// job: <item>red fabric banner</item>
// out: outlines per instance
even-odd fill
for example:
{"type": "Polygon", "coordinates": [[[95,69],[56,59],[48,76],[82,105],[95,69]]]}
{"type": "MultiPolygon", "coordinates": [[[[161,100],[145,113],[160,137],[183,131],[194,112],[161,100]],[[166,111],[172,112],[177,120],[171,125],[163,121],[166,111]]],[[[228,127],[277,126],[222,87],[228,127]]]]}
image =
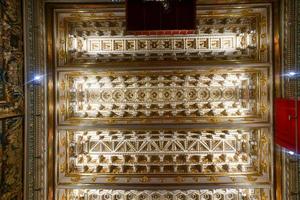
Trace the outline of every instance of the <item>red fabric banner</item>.
{"type": "Polygon", "coordinates": [[[281,146],[290,150],[294,152],[296,152],[300,153],[300,136],[299,132],[300,128],[300,122],[299,117],[297,118],[300,114],[300,101],[296,102],[295,100],[287,99],[276,99],[275,102],[275,142],[281,146]],[[297,126],[298,126],[298,130],[296,131],[297,126]],[[296,143],[296,139],[297,138],[298,142],[296,143]],[[296,132],[298,134],[296,137],[296,132]]]}
{"type": "Polygon", "coordinates": [[[196,0],[170,0],[166,1],[144,0],[126,0],[126,31],[137,31],[160,30],[196,30],[196,0]]]}

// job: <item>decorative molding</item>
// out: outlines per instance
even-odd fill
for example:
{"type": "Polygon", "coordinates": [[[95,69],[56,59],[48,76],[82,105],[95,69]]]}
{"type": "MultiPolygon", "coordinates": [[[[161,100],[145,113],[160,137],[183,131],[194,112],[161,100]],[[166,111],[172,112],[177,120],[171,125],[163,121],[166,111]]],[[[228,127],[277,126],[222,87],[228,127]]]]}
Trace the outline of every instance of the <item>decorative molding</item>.
{"type": "Polygon", "coordinates": [[[46,60],[45,55],[46,51],[45,24],[44,19],[45,5],[43,0],[25,0],[23,3],[24,30],[25,52],[25,97],[26,101],[25,110],[25,152],[24,183],[25,181],[24,194],[24,199],[32,200],[37,199],[46,199],[46,196],[48,188],[46,176],[47,164],[47,151],[48,147],[46,145],[47,138],[46,127],[47,120],[45,98],[46,77],[46,60]],[[40,75],[44,77],[39,81],[33,81],[36,75],[40,75]]]}
{"type": "Polygon", "coordinates": [[[299,46],[300,42],[298,38],[299,38],[300,31],[297,18],[298,14],[296,13],[299,12],[299,7],[297,6],[298,2],[293,0],[291,1],[286,0],[282,2],[283,6],[282,15],[282,20],[283,22],[281,26],[282,32],[282,52],[283,56],[282,61],[282,74],[285,74],[286,76],[282,76],[283,81],[283,85],[284,97],[289,98],[294,98],[299,96],[299,92],[297,92],[300,88],[300,84],[298,74],[296,76],[292,77],[287,76],[290,72],[299,72],[299,56],[296,54],[299,54],[299,46]]]}

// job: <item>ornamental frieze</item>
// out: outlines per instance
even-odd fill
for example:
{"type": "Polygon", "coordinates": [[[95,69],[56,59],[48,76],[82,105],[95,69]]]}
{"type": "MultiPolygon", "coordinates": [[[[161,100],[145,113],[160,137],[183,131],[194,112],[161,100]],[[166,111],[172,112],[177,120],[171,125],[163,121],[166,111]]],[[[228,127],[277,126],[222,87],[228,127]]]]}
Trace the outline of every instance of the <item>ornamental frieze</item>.
{"type": "Polygon", "coordinates": [[[81,122],[94,123],[104,122],[107,123],[132,123],[138,121],[142,123],[153,122],[206,122],[210,123],[223,122],[253,122],[255,121],[264,122],[268,121],[269,112],[268,87],[268,70],[263,68],[244,70],[213,70],[209,72],[206,70],[196,70],[176,72],[177,71],[142,71],[120,72],[97,72],[93,73],[77,72],[59,72],[58,101],[59,106],[58,115],[60,124],[81,122]]]}
{"type": "Polygon", "coordinates": [[[272,197],[270,189],[256,188],[248,188],[240,189],[228,188],[226,189],[215,189],[181,190],[121,190],[93,189],[64,189],[58,190],[57,195],[57,200],[71,200],[80,199],[103,200],[157,200],[161,199],[170,200],[183,200],[187,199],[194,200],[253,200],[251,199],[260,200],[268,200],[272,197]]]}

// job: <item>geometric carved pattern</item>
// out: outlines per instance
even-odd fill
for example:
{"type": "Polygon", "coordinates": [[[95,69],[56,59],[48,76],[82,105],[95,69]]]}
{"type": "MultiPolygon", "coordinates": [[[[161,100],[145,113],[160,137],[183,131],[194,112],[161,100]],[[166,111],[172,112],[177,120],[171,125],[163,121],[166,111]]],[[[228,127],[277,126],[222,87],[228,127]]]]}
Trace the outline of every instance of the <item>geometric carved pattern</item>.
{"type": "Polygon", "coordinates": [[[186,35],[152,35],[148,36],[142,35],[126,35],[125,26],[125,13],[123,9],[104,14],[99,11],[84,13],[69,13],[63,12],[57,13],[57,18],[59,26],[57,32],[57,40],[59,45],[57,58],[59,66],[70,65],[87,64],[108,63],[112,61],[126,61],[173,60],[195,60],[199,62],[221,61],[268,62],[269,58],[268,52],[269,42],[268,22],[267,9],[263,7],[259,8],[237,8],[229,10],[200,8],[197,12],[198,29],[194,34],[186,35]]]}
{"type": "MultiPolygon", "coordinates": [[[[98,130],[82,131],[75,130],[59,131],[58,151],[60,156],[58,163],[60,170],[61,181],[66,181],[65,177],[93,175],[94,182],[99,181],[102,175],[131,175],[131,179],[136,175],[142,175],[146,177],[140,181],[151,182],[156,180],[151,177],[159,175],[161,179],[165,176],[175,175],[180,176],[190,175],[197,176],[207,176],[212,174],[216,177],[225,175],[230,176],[236,176],[237,172],[240,177],[249,175],[254,176],[261,176],[268,171],[267,164],[268,157],[262,155],[269,155],[268,129],[252,129],[248,130],[226,129],[222,129],[218,130],[214,129],[178,129],[133,130],[113,129],[102,129],[98,130]]],[[[177,180],[183,182],[189,180],[177,180]]]]}
{"type": "Polygon", "coordinates": [[[62,72],[59,75],[59,89],[60,123],[64,123],[81,120],[86,121],[94,120],[95,121],[118,122],[127,120],[127,123],[131,121],[137,121],[148,122],[157,120],[164,121],[193,121],[208,122],[249,120],[254,121],[266,121],[268,117],[267,107],[268,103],[268,88],[266,82],[268,76],[267,70],[261,69],[252,69],[250,70],[217,70],[210,72],[204,70],[182,71],[180,73],[173,71],[158,71],[144,72],[140,71],[124,72],[96,72],[98,73],[62,72]]]}
{"type": "Polygon", "coordinates": [[[60,190],[57,194],[59,200],[73,200],[78,199],[101,200],[158,200],[162,199],[167,200],[254,200],[267,200],[271,199],[271,191],[268,189],[260,189],[256,188],[250,189],[234,189],[229,188],[227,189],[211,189],[189,190],[98,190],[94,189],[90,190],[84,190],[72,189],[60,190]]]}

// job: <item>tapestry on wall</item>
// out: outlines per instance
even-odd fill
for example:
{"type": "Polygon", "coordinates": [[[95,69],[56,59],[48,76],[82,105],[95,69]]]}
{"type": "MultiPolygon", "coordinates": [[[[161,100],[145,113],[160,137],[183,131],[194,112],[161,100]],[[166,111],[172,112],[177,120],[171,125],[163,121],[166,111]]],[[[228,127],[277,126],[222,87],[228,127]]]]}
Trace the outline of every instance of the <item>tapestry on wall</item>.
{"type": "Polygon", "coordinates": [[[23,74],[23,61],[22,16],[22,3],[18,0],[12,0],[8,1],[0,1],[0,200],[22,199],[23,163],[23,74]]]}

